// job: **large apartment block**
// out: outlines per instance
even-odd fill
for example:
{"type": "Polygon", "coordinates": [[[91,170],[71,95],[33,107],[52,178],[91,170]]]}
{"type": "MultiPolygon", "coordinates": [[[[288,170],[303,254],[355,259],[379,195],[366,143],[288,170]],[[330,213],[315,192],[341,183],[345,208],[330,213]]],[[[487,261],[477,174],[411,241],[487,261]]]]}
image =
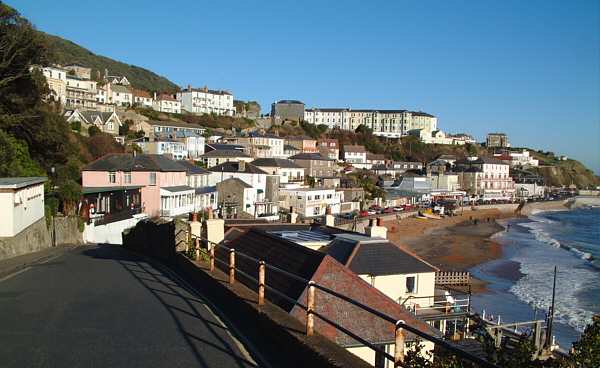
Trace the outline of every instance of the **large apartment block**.
{"type": "Polygon", "coordinates": [[[235,108],[233,104],[234,99],[232,94],[223,90],[211,90],[206,87],[198,89],[195,89],[188,85],[188,88],[177,93],[177,98],[181,103],[181,109],[194,114],[208,114],[213,113],[218,115],[233,116],[235,115],[235,108]]]}
{"type": "Polygon", "coordinates": [[[304,117],[305,121],[312,124],[322,124],[326,125],[330,128],[338,128],[346,130],[355,130],[358,126],[363,125],[373,130],[375,135],[391,138],[398,138],[407,135],[409,130],[418,129],[423,129],[429,132],[437,130],[437,118],[433,115],[422,112],[416,112],[405,110],[384,110],[362,109],[336,108],[314,108],[305,110],[304,117]]]}

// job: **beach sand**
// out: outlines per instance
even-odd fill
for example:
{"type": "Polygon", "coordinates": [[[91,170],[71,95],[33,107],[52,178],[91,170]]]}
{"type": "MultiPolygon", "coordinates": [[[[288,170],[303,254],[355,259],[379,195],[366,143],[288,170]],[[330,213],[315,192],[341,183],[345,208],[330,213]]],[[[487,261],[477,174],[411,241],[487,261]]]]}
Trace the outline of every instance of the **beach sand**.
{"type": "MultiPolygon", "coordinates": [[[[494,234],[505,229],[494,220],[501,218],[515,217],[513,212],[502,212],[496,209],[484,209],[486,210],[466,211],[461,215],[443,218],[439,220],[411,218],[390,221],[383,223],[388,229],[388,238],[395,243],[407,250],[419,256],[436,267],[446,271],[466,271],[479,264],[500,258],[502,254],[501,246],[489,238],[494,234]],[[473,224],[476,219],[478,224],[473,224]]],[[[473,278],[472,287],[472,292],[480,292],[485,290],[485,282],[473,278]]],[[[497,272],[509,272],[504,269],[497,272]]]]}

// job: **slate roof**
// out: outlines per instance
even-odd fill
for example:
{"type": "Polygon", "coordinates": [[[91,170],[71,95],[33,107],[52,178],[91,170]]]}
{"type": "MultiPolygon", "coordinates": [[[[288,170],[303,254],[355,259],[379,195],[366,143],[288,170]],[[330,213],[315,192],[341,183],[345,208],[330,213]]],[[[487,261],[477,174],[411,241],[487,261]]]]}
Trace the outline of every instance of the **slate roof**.
{"type": "MultiPolygon", "coordinates": [[[[400,319],[424,332],[435,335],[437,333],[430,326],[414,317],[403,307],[363,280],[357,275],[328,255],[297,244],[278,236],[267,233],[266,229],[277,229],[277,226],[260,225],[243,232],[234,228],[228,229],[226,246],[256,259],[265,261],[267,265],[266,276],[267,286],[304,305],[306,304],[306,282],[289,276],[267,266],[272,266],[290,273],[302,279],[315,281],[321,285],[347,296],[384,313],[395,319],[400,319]]],[[[392,342],[394,338],[394,325],[366,311],[360,310],[341,299],[321,291],[316,291],[316,311],[362,337],[374,343],[392,342]]],[[[360,345],[356,341],[316,318],[315,323],[315,330],[343,346],[353,346],[360,345]]],[[[267,289],[266,294],[267,299],[301,321],[305,320],[305,311],[287,299],[267,289]]],[[[236,259],[236,267],[253,278],[258,279],[258,268],[255,261],[239,255],[236,259]]],[[[239,272],[235,275],[239,281],[252,289],[256,289],[256,282],[239,272]]],[[[228,260],[228,251],[221,247],[217,247],[216,256],[224,261],[228,260]]],[[[227,263],[216,262],[217,267],[227,272],[227,263]]],[[[412,334],[408,334],[408,341],[413,338],[412,334]]]]}
{"type": "Polygon", "coordinates": [[[237,182],[241,187],[246,188],[253,188],[253,187],[242,180],[238,178],[228,178],[216,184],[219,184],[234,181],[232,182],[237,182]]]}
{"type": "Polygon", "coordinates": [[[236,150],[243,151],[244,147],[243,145],[231,144],[213,143],[209,143],[211,144],[206,144],[205,147],[209,148],[212,150],[236,150]]]}
{"type": "Polygon", "coordinates": [[[252,164],[256,166],[269,167],[292,168],[296,168],[300,169],[303,168],[290,160],[277,158],[259,158],[252,161],[252,164]]]}
{"type": "Polygon", "coordinates": [[[186,171],[188,175],[199,175],[210,174],[210,172],[209,171],[190,162],[188,161],[182,160],[177,162],[179,165],[183,166],[186,171]]]}
{"type": "Polygon", "coordinates": [[[163,155],[151,154],[144,154],[133,156],[130,154],[108,154],[90,163],[81,170],[84,171],[148,171],[171,172],[182,172],[187,170],[184,167],[175,161],[163,155]]]}
{"type": "Polygon", "coordinates": [[[216,192],[217,190],[216,186],[205,186],[207,187],[203,187],[195,188],[195,193],[198,194],[204,194],[216,192]]]}
{"type": "Polygon", "coordinates": [[[331,159],[327,158],[323,156],[319,153],[300,153],[295,155],[294,155],[289,158],[291,160],[309,160],[328,161],[334,161],[331,159]]]}
{"type": "Polygon", "coordinates": [[[212,172],[234,172],[250,174],[267,174],[266,172],[256,166],[249,163],[244,163],[244,170],[240,172],[240,167],[239,162],[235,162],[229,161],[230,162],[225,162],[207,169],[212,172]]]}
{"type": "Polygon", "coordinates": [[[222,157],[252,157],[247,154],[239,150],[234,149],[230,150],[231,149],[223,150],[218,149],[207,152],[200,156],[206,158],[217,157],[221,158],[222,157]]]}
{"type": "Polygon", "coordinates": [[[353,239],[345,235],[338,235],[334,241],[329,245],[327,251],[334,259],[347,266],[354,272],[361,275],[367,274],[376,276],[385,275],[405,274],[431,272],[436,272],[437,269],[404,251],[394,244],[384,239],[373,240],[373,238],[359,239],[353,239]]]}
{"type": "Polygon", "coordinates": [[[165,126],[182,128],[201,129],[205,129],[205,128],[199,125],[194,124],[190,124],[182,122],[164,121],[150,121],[149,124],[153,126],[165,126]]]}
{"type": "Polygon", "coordinates": [[[9,189],[16,189],[45,182],[47,181],[47,177],[7,177],[3,178],[0,178],[0,188],[9,189]]]}
{"type": "MultiPolygon", "coordinates": [[[[291,273],[305,279],[310,279],[317,269],[326,254],[318,252],[257,229],[252,228],[242,235],[229,242],[227,246],[257,259],[263,260],[268,264],[291,273]]],[[[283,293],[294,300],[298,300],[305,288],[306,284],[274,270],[268,269],[268,285],[283,293]]],[[[258,279],[258,268],[255,262],[244,257],[236,257],[236,267],[255,278],[258,279]]],[[[289,313],[292,309],[294,304],[275,293],[267,291],[269,300],[289,313]]],[[[239,273],[237,277],[245,284],[250,287],[255,288],[255,283],[239,273]]],[[[228,260],[228,253],[221,248],[217,248],[217,257],[228,260]]],[[[220,264],[221,262],[215,263],[226,272],[226,266],[220,264]]]]}
{"type": "Polygon", "coordinates": [[[114,92],[123,93],[132,94],[132,93],[131,89],[125,86],[117,84],[113,84],[111,87],[111,88],[114,92]]]}
{"type": "Polygon", "coordinates": [[[462,159],[455,162],[456,165],[467,165],[478,164],[476,165],[483,164],[500,164],[507,165],[507,164],[496,158],[490,157],[479,157],[475,160],[462,159]]]}

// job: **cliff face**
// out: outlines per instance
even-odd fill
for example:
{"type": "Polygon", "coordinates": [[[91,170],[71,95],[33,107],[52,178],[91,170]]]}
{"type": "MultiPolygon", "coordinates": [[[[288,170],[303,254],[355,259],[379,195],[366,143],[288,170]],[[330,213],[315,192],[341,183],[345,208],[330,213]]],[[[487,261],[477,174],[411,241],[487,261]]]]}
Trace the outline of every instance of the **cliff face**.
{"type": "Polygon", "coordinates": [[[552,186],[568,186],[573,184],[579,188],[585,188],[594,187],[600,185],[600,178],[578,161],[574,160],[566,160],[556,164],[555,166],[541,166],[534,170],[544,177],[547,185],[552,186]]]}

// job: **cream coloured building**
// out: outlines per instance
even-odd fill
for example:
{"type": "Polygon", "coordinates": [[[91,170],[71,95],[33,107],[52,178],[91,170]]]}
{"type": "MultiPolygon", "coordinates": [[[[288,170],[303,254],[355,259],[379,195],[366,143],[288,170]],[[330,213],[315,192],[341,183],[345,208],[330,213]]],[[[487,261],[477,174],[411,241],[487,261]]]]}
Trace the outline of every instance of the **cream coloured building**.
{"type": "Polygon", "coordinates": [[[61,103],[63,106],[66,102],[66,96],[67,74],[67,70],[58,67],[50,66],[40,68],[42,73],[46,79],[48,86],[50,90],[50,98],[61,103]]]}

